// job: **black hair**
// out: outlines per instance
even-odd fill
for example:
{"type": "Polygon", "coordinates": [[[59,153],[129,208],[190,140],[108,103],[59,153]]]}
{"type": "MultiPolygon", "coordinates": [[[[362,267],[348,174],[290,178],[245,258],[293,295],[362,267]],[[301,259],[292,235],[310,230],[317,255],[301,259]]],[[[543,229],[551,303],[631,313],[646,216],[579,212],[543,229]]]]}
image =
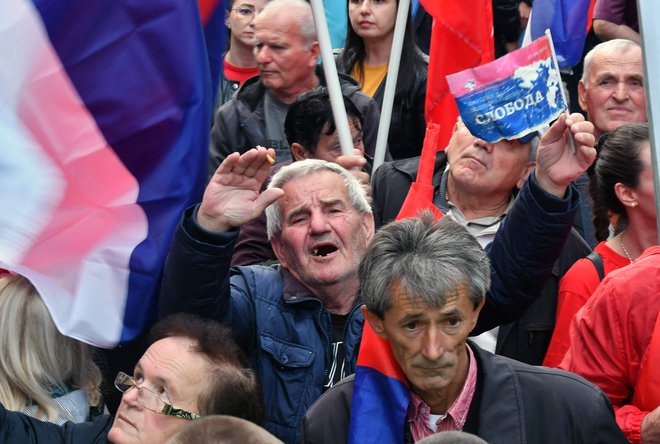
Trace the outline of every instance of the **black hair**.
{"type": "Polygon", "coordinates": [[[644,143],[649,141],[649,135],[648,124],[627,124],[610,133],[602,134],[597,146],[598,155],[596,160],[589,170],[589,189],[593,202],[593,222],[597,240],[602,241],[609,237],[609,217],[608,212],[620,216],[614,233],[620,233],[626,228],[628,221],[626,209],[615,193],[615,184],[620,183],[630,188],[634,188],[639,185],[640,175],[644,167],[640,154],[644,143]]]}
{"type": "MultiPolygon", "coordinates": [[[[284,130],[289,144],[298,143],[311,154],[315,153],[319,138],[326,123],[329,125],[325,135],[330,135],[337,131],[327,89],[323,87],[317,87],[301,95],[289,107],[284,125],[284,130]]],[[[344,96],[344,104],[348,118],[354,120],[357,128],[361,131],[363,124],[363,116],[354,103],[344,96]]]]}

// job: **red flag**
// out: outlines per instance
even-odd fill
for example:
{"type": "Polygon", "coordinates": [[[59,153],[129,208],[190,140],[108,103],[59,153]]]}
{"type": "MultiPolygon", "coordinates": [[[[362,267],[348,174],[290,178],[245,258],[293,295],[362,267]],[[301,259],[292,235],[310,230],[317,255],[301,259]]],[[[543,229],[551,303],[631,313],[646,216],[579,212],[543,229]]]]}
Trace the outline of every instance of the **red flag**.
{"type": "Polygon", "coordinates": [[[416,180],[412,185],[402,206],[397,216],[396,220],[414,217],[420,212],[424,210],[432,211],[437,221],[443,216],[442,212],[434,205],[433,200],[434,189],[432,182],[434,172],[435,160],[438,144],[438,139],[440,132],[440,125],[431,122],[427,127],[416,180]]]}
{"type": "Polygon", "coordinates": [[[465,1],[447,0],[420,0],[421,4],[434,19],[431,40],[425,112],[427,122],[441,124],[438,146],[442,150],[449,141],[453,127],[458,116],[458,111],[444,76],[483,64],[494,59],[492,0],[469,0],[465,1]]]}

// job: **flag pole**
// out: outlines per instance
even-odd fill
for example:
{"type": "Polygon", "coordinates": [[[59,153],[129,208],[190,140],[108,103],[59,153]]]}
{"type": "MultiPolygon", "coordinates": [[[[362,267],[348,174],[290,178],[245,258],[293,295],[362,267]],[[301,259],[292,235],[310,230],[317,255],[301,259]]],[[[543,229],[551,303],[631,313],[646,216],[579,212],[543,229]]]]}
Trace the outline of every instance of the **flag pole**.
{"type": "Polygon", "coordinates": [[[398,7],[393,38],[393,42],[390,56],[382,106],[380,111],[380,120],[378,129],[376,146],[374,158],[373,172],[383,163],[387,146],[394,96],[398,77],[401,54],[405,32],[410,0],[400,0],[398,7]]]}
{"type": "Polygon", "coordinates": [[[660,132],[655,130],[654,120],[660,118],[660,85],[656,80],[655,76],[660,75],[660,59],[659,48],[660,30],[657,24],[657,18],[660,13],[660,3],[637,0],[638,12],[644,67],[644,82],[649,129],[654,182],[656,216],[658,233],[660,234],[660,156],[658,152],[660,145],[660,132]]]}
{"type": "Polygon", "coordinates": [[[353,155],[353,142],[351,134],[335,62],[322,0],[311,0],[311,6],[321,52],[322,64],[328,90],[332,110],[342,152],[343,155],[353,155]]]}
{"type": "MultiPolygon", "coordinates": [[[[554,67],[559,77],[559,89],[561,93],[565,106],[565,113],[567,117],[570,115],[568,107],[568,100],[567,100],[563,85],[563,82],[561,78],[559,67],[556,55],[553,41],[550,29],[546,29],[545,33],[549,40],[552,56],[554,67]]],[[[573,133],[569,130],[569,139],[571,146],[571,150],[574,155],[578,154],[577,153],[577,149],[573,133]]]]}

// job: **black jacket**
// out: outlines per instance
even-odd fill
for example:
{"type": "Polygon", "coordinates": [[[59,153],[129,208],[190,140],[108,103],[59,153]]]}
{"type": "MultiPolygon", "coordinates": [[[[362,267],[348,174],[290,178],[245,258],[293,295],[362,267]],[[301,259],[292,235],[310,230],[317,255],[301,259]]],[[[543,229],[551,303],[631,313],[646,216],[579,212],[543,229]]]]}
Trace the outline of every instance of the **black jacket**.
{"type": "Polygon", "coordinates": [[[102,415],[89,422],[78,423],[68,422],[61,426],[51,423],[38,420],[21,413],[6,410],[4,406],[0,403],[0,443],[5,444],[109,444],[107,434],[112,425],[112,417],[108,415],[102,415]]]}
{"type": "MultiPolygon", "coordinates": [[[[426,94],[428,67],[428,57],[418,49],[419,57],[423,61],[418,69],[413,83],[404,94],[396,95],[394,100],[388,138],[388,149],[393,159],[403,159],[420,155],[426,130],[426,124],[424,112],[426,94]]],[[[382,109],[386,77],[378,88],[373,97],[377,104],[379,110],[382,109]]],[[[352,71],[355,61],[345,65],[340,62],[341,55],[336,58],[338,71],[348,74],[352,71]]]]}
{"type": "MultiPolygon", "coordinates": [[[[616,422],[611,403],[601,390],[578,375],[555,369],[532,366],[489,353],[470,342],[477,364],[477,383],[463,431],[477,435],[491,444],[532,443],[536,444],[575,443],[601,443],[605,444],[628,443],[616,422]]],[[[320,398],[309,410],[303,420],[301,435],[303,444],[331,443],[336,444],[346,443],[349,428],[354,376],[350,376],[337,384],[320,398]]],[[[413,443],[409,430],[404,430],[405,443],[413,443]]]]}
{"type": "MultiPolygon", "coordinates": [[[[513,323],[500,327],[496,348],[496,353],[533,365],[541,365],[554,330],[559,282],[568,269],[579,259],[585,257],[591,250],[576,230],[572,229],[549,277],[546,281],[537,300],[531,305],[521,318],[513,323]]],[[[372,185],[375,218],[377,226],[394,221],[405,199],[411,184],[416,178],[419,165],[419,157],[383,164],[373,176],[372,185]]],[[[437,153],[433,181],[433,186],[437,189],[440,185],[441,177],[447,164],[445,151],[437,153]]]]}
{"type": "MultiPolygon", "coordinates": [[[[259,77],[255,76],[247,80],[240,88],[232,100],[222,105],[215,114],[211,137],[209,175],[212,175],[225,157],[234,152],[242,153],[258,145],[267,146],[263,106],[265,89],[259,77]]],[[[340,83],[343,94],[351,100],[362,114],[364,121],[363,127],[365,152],[373,158],[375,148],[379,118],[379,108],[371,98],[361,92],[358,83],[349,76],[340,74],[340,83]]],[[[320,66],[315,70],[321,85],[325,86],[325,77],[320,66]]],[[[392,158],[386,153],[386,161],[392,158]]]]}

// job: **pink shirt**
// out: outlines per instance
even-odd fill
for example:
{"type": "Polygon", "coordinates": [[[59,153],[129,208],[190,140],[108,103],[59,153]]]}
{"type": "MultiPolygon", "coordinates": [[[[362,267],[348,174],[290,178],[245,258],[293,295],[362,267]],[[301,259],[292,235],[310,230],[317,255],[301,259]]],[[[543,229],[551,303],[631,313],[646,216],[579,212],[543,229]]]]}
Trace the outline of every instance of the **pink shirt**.
{"type": "Polygon", "coordinates": [[[411,404],[408,411],[408,420],[412,435],[415,442],[420,440],[435,433],[443,431],[462,431],[465,424],[472,399],[476,388],[477,366],[473,352],[470,347],[466,344],[469,360],[468,374],[462,389],[459,395],[449,408],[446,414],[436,421],[436,431],[429,426],[430,418],[430,407],[417,395],[411,391],[411,404]]]}

